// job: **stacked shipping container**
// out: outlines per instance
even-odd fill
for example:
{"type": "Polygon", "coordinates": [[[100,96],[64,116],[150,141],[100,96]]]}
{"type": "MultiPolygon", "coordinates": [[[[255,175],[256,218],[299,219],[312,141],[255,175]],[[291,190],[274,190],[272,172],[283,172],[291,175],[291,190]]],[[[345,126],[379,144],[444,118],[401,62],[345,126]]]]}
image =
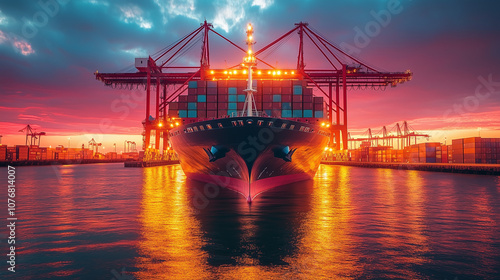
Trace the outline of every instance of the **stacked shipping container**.
{"type": "MultiPolygon", "coordinates": [[[[234,116],[243,109],[246,98],[246,92],[247,82],[243,80],[224,80],[222,81],[191,81],[188,85],[188,94],[179,97],[177,102],[170,103],[169,108],[169,117],[192,118],[214,118],[230,116],[234,116]]],[[[255,92],[254,95],[256,107],[258,111],[263,111],[267,116],[283,118],[323,118],[324,114],[323,109],[323,97],[313,97],[313,93],[312,88],[307,88],[307,83],[302,81],[282,80],[257,80],[253,82],[255,92]]]]}

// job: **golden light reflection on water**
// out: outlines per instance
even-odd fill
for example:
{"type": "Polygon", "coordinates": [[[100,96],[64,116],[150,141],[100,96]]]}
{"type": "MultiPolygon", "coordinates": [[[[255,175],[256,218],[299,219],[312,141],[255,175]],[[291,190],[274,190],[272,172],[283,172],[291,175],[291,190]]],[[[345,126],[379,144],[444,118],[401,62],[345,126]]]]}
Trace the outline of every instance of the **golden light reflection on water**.
{"type": "Polygon", "coordinates": [[[349,279],[359,272],[359,263],[352,251],[354,244],[350,234],[351,207],[350,184],[350,168],[335,169],[330,166],[322,165],[316,175],[310,201],[311,208],[298,233],[301,238],[298,243],[297,254],[286,259],[290,264],[290,270],[287,276],[291,278],[310,279],[349,279]]]}
{"type": "Polygon", "coordinates": [[[140,279],[197,279],[210,278],[206,263],[207,253],[201,249],[205,242],[201,231],[199,222],[195,217],[190,207],[188,191],[184,186],[185,178],[179,166],[167,166],[159,168],[144,168],[143,194],[140,219],[142,224],[141,235],[138,249],[141,257],[137,258],[137,266],[142,269],[135,275],[140,279]]]}
{"type": "MultiPolygon", "coordinates": [[[[262,195],[250,205],[239,194],[211,197],[207,209],[193,209],[193,187],[197,186],[202,193],[204,184],[186,182],[186,178],[179,166],[170,166],[144,169],[140,215],[141,237],[138,243],[139,257],[135,259],[138,271],[133,274],[139,279],[359,279],[377,272],[380,277],[390,279],[399,278],[418,279],[425,278],[425,274],[414,267],[429,265],[433,249],[430,234],[438,234],[433,242],[446,243],[446,227],[442,226],[439,219],[454,219],[462,206],[454,198],[459,197],[459,193],[443,175],[436,179],[431,175],[417,171],[402,171],[386,169],[364,169],[341,166],[321,165],[313,181],[292,186],[284,186],[273,194],[262,195]],[[439,216],[435,228],[428,228],[434,215],[439,216]],[[273,247],[272,238],[280,238],[283,244],[273,247]],[[434,183],[448,190],[434,188],[434,183]],[[277,217],[285,220],[276,222],[277,217]],[[451,203],[450,208],[442,207],[451,203]],[[267,236],[270,232],[277,236],[267,236]]],[[[475,212],[490,212],[493,202],[485,191],[470,203],[475,212]]],[[[495,232],[486,230],[478,231],[472,230],[466,238],[477,239],[483,243],[494,243],[495,232]]],[[[474,222],[482,224],[484,228],[498,228],[491,216],[474,216],[474,222]]],[[[494,256],[494,246],[477,245],[474,249],[494,256]]],[[[485,266],[494,264],[491,259],[485,258],[480,260],[485,266]]],[[[454,228],[454,224],[447,221],[447,226],[454,228]]]]}

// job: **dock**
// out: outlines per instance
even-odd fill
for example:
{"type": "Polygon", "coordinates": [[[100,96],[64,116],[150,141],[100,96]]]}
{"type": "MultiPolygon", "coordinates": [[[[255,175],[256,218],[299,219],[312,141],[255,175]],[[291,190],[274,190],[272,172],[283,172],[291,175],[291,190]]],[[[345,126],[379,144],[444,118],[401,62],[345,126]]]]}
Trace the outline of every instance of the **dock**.
{"type": "Polygon", "coordinates": [[[125,167],[148,167],[159,166],[170,165],[179,164],[179,161],[177,160],[174,160],[170,161],[126,161],[124,164],[125,167]]]}
{"type": "Polygon", "coordinates": [[[409,170],[428,171],[439,172],[458,173],[467,174],[490,175],[500,176],[500,164],[463,164],[441,163],[397,163],[375,162],[363,162],[341,161],[323,161],[322,164],[331,165],[338,165],[359,167],[372,168],[385,168],[401,170],[409,170]]]}

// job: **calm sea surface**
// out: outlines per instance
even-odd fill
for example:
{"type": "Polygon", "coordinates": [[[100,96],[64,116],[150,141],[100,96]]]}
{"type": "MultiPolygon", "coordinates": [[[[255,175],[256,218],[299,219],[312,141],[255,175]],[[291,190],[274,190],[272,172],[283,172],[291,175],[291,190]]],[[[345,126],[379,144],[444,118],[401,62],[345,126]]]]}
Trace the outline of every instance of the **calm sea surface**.
{"type": "Polygon", "coordinates": [[[9,272],[7,262],[7,168],[0,168],[3,189],[0,194],[1,243],[0,279],[307,279],[500,279],[500,177],[333,166],[321,166],[314,180],[279,187],[260,195],[250,206],[241,195],[226,189],[210,187],[187,179],[178,165],[147,168],[124,168],[122,164],[16,167],[17,182],[16,273],[9,272]]]}

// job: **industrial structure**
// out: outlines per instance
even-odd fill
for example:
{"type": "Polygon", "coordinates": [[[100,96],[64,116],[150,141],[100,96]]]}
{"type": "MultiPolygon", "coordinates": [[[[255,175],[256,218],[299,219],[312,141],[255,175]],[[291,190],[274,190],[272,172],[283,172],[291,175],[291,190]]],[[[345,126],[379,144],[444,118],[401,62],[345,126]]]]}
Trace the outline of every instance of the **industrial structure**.
{"type": "MultiPolygon", "coordinates": [[[[255,73],[255,79],[276,80],[298,80],[315,89],[316,95],[325,97],[327,101],[323,104],[327,109],[327,121],[324,125],[330,132],[330,146],[337,150],[347,150],[348,146],[348,88],[373,88],[382,89],[388,86],[395,86],[411,79],[412,75],[411,71],[401,72],[382,72],[364,63],[345,52],[304,22],[294,24],[294,28],[252,54],[259,63],[269,67],[255,73]],[[298,38],[296,69],[280,69],[265,61],[264,57],[273,52],[296,33],[298,38]],[[309,69],[305,60],[306,45],[312,46],[320,53],[328,66],[323,69],[309,69]]],[[[246,55],[246,50],[214,30],[212,25],[205,21],[201,26],[172,45],[147,58],[135,58],[136,73],[95,73],[96,79],[113,88],[133,88],[146,87],[146,106],[144,123],[143,146],[144,150],[155,150],[157,154],[161,146],[164,153],[168,150],[168,133],[170,129],[185,123],[189,119],[168,117],[167,109],[172,102],[178,100],[179,96],[187,91],[190,81],[220,81],[234,79],[245,80],[244,66],[239,62],[225,69],[214,69],[210,67],[211,33],[246,55]],[[197,44],[201,42],[200,66],[180,66],[173,64],[188,50],[197,44]],[[152,93],[154,97],[154,117],[151,116],[151,103],[152,93]],[[154,142],[150,143],[153,131],[154,142]],[[159,142],[163,138],[163,145],[159,142]]]]}

